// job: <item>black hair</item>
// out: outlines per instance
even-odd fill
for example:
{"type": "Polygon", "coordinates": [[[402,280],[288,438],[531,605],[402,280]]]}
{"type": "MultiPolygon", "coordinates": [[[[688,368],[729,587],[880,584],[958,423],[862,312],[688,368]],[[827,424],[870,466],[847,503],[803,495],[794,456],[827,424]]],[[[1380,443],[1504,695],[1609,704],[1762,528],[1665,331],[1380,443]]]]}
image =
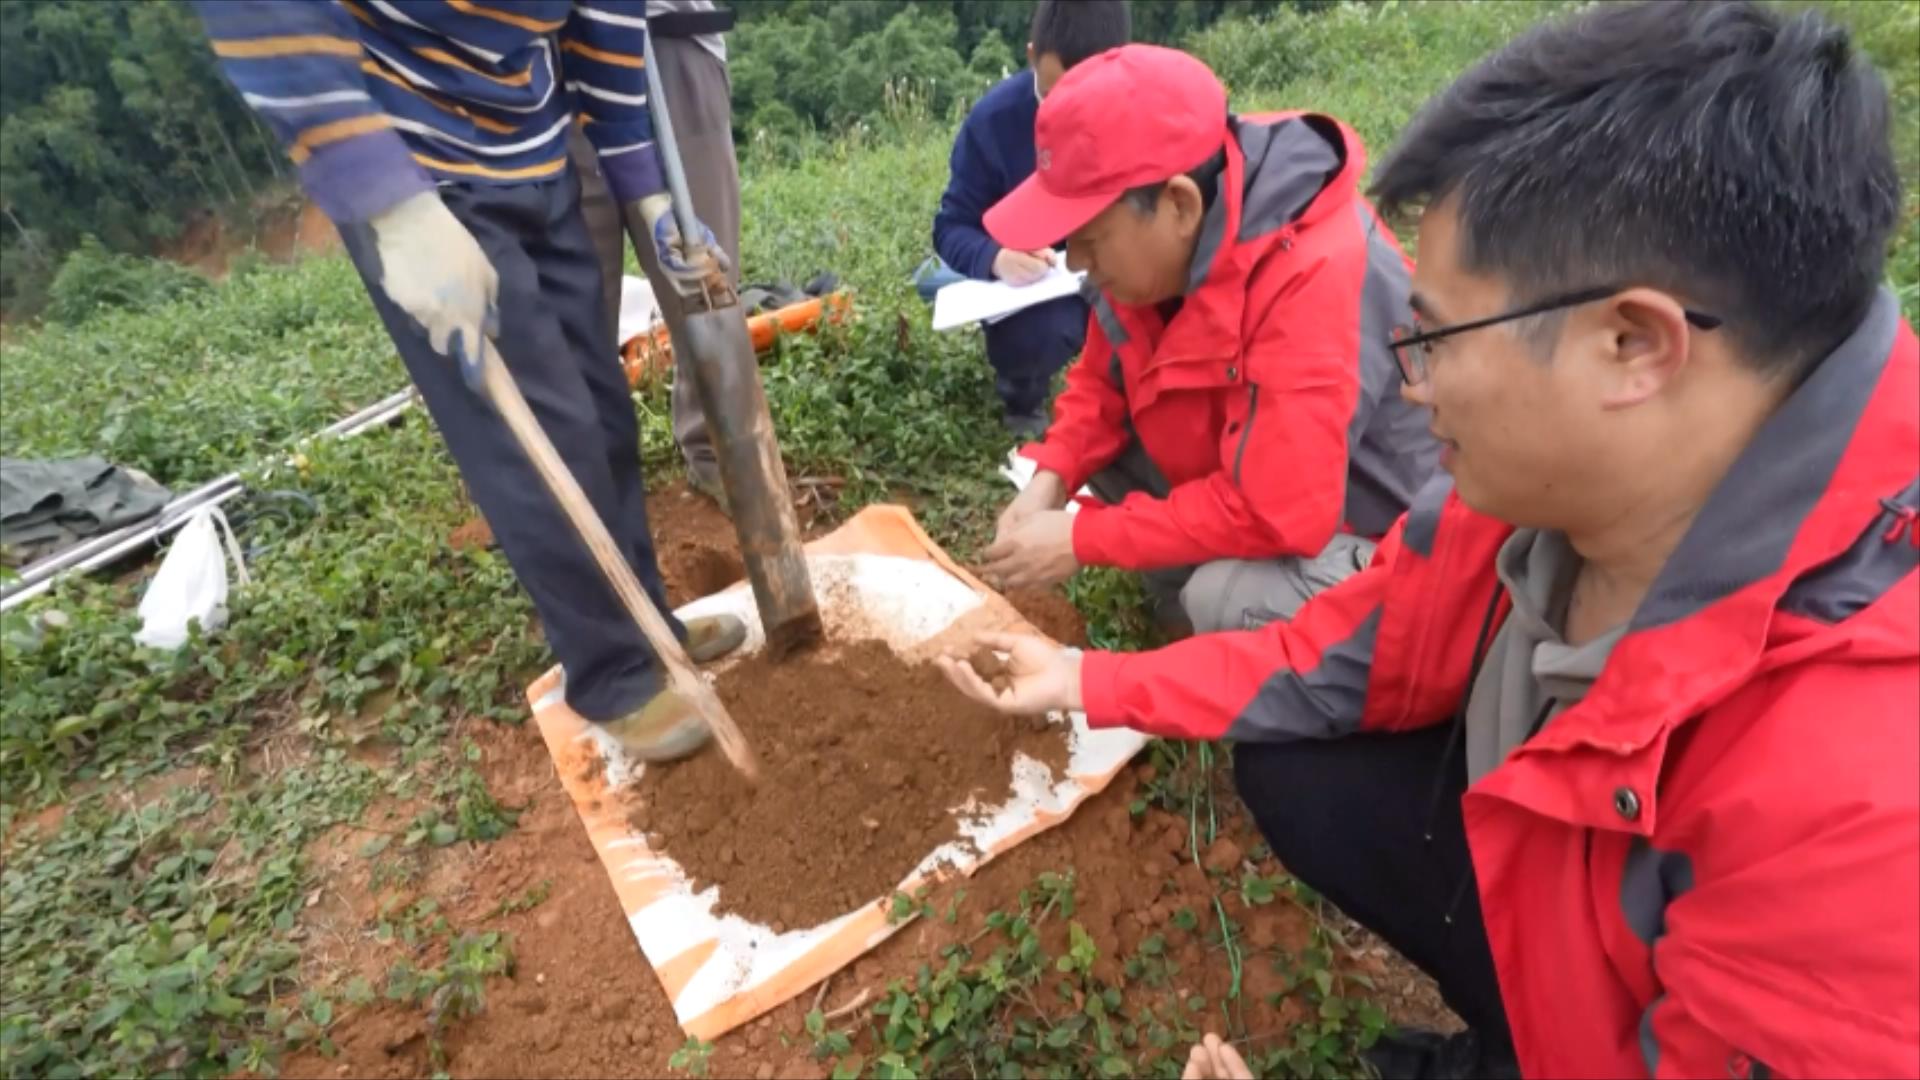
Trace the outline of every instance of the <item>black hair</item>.
{"type": "Polygon", "coordinates": [[[1618,283],[1657,286],[1724,320],[1726,333],[1764,375],[1802,376],[1856,326],[1873,300],[1902,202],[1892,151],[1888,94],[1879,74],[1857,55],[1845,30],[1814,13],[1788,14],[1751,2],[1652,2],[1600,5],[1533,28],[1481,62],[1424,106],[1375,175],[1371,190],[1383,212],[1393,214],[1456,197],[1463,264],[1473,272],[1497,274],[1533,299],[1564,290],[1618,283]]]}
{"type": "Polygon", "coordinates": [[[1040,0],[1035,8],[1030,28],[1029,40],[1035,57],[1050,53],[1058,56],[1064,68],[1070,69],[1082,61],[1105,51],[1128,44],[1131,39],[1131,18],[1128,0],[1040,0]]]}
{"type": "MultiPolygon", "coordinates": [[[[1199,166],[1183,174],[1196,184],[1201,194],[1203,211],[1211,208],[1217,197],[1220,177],[1225,168],[1225,151],[1224,146],[1199,166]]],[[[1128,189],[1121,197],[1136,212],[1143,215],[1153,215],[1157,210],[1158,200],[1170,181],[1161,181],[1128,189]]]]}

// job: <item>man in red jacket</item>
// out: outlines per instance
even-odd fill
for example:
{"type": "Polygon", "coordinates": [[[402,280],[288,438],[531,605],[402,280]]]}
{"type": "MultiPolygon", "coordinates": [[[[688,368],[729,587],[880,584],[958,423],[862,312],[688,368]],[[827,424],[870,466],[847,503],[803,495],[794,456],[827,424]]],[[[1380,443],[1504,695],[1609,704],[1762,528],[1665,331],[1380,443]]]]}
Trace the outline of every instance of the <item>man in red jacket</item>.
{"type": "Polygon", "coordinates": [[[1196,630],[1241,629],[1292,613],[1311,593],[1356,571],[1432,470],[1437,453],[1424,410],[1401,400],[1386,331],[1406,308],[1409,266],[1394,239],[1356,189],[1366,158],[1356,134],[1330,117],[1309,114],[1233,117],[1222,86],[1201,61],[1170,49],[1133,44],[1075,65],[1048,94],[1036,115],[1036,172],[985,215],[987,230],[1008,250],[1034,250],[1065,241],[1068,265],[1086,271],[1094,309],[1086,340],[1044,439],[1023,451],[1038,467],[1033,481],[1004,512],[984,569],[1010,589],[1061,581],[1083,564],[1145,570],[1167,622],[1176,596],[1196,630]],[[1109,504],[1065,512],[1067,497],[1087,482],[1109,504]]]}
{"type": "Polygon", "coordinates": [[[1262,631],[1212,634],[1138,656],[1063,652],[1035,639],[992,638],[1013,657],[1014,685],[1000,698],[963,667],[946,666],[961,688],[1009,711],[1083,708],[1089,724],[1235,742],[1235,780],[1271,847],[1287,868],[1435,976],[1469,1034],[1389,1040],[1376,1063],[1397,1075],[1665,1076],[1920,1076],[1920,345],[1880,279],[1901,204],[1885,86],[1833,24],[1745,3],[1598,5],[1525,34],[1465,75],[1424,109],[1374,180],[1383,207],[1422,206],[1412,317],[1395,338],[1408,398],[1431,407],[1449,473],[1424,489],[1365,570],[1262,631]]]}

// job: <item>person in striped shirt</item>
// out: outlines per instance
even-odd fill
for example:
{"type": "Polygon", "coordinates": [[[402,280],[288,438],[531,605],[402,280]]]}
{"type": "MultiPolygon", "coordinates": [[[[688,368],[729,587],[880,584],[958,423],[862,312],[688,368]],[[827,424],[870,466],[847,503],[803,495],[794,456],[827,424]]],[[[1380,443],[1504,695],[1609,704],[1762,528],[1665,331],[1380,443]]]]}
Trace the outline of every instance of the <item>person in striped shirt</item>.
{"type": "MultiPolygon", "coordinates": [[[[539,612],[548,641],[564,667],[568,704],[646,761],[684,756],[709,738],[704,724],[668,685],[660,665],[480,389],[480,338],[488,336],[655,604],[668,611],[647,519],[636,420],[605,314],[598,261],[579,209],[580,180],[569,165],[567,132],[576,112],[632,232],[675,278],[703,273],[671,214],[647,105],[644,2],[612,0],[195,0],[224,73],[285,143],[307,193],[334,223],[470,491],[539,612]]],[[[697,662],[737,649],[746,634],[740,619],[726,616],[673,623],[697,662]]],[[[704,226],[705,251],[718,251],[704,226]]]]}

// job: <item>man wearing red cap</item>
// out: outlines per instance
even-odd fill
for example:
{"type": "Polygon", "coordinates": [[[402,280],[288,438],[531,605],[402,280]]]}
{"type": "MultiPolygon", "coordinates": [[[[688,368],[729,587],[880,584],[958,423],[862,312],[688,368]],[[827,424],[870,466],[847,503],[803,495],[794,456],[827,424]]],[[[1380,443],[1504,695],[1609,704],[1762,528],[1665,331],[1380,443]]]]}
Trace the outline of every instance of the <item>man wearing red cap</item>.
{"type": "Polygon", "coordinates": [[[1230,116],[1223,86],[1203,63],[1177,50],[1132,44],[1087,60],[1066,74],[1042,103],[1036,119],[1036,172],[985,216],[988,230],[1006,248],[1028,251],[1066,241],[1068,264],[1086,272],[1095,315],[1044,440],[1022,451],[1039,466],[1033,482],[1004,512],[984,570],[1006,588],[1063,580],[1084,564],[1145,570],[1163,623],[1205,631],[1251,627],[1292,614],[1309,596],[1366,565],[1375,539],[1403,512],[1438,457],[1423,409],[1399,400],[1386,331],[1407,302],[1410,265],[1357,188],[1366,160],[1357,135],[1334,118],[1311,114],[1230,116]],[[1065,512],[1067,496],[1087,482],[1107,504],[1065,512]]]}
{"type": "MultiPolygon", "coordinates": [[[[1885,279],[1889,240],[1904,221],[1888,89],[1839,28],[1821,15],[1744,2],[1591,4],[1516,38],[1428,102],[1372,179],[1382,210],[1418,215],[1420,264],[1404,325],[1392,332],[1408,398],[1430,408],[1446,471],[1424,488],[1366,569],[1261,630],[1209,634],[1136,655],[1062,649],[1038,638],[992,636],[966,644],[1008,652],[1010,681],[998,692],[963,662],[943,662],[962,692],[1014,714],[1081,709],[1090,728],[1123,726],[1165,737],[1232,740],[1235,784],[1279,863],[1432,976],[1469,1031],[1388,1034],[1368,1054],[1385,1077],[1920,1076],[1920,346],[1885,279]]],[[[1194,1053],[1195,1076],[1232,1074],[1217,1041],[1194,1053]]]]}

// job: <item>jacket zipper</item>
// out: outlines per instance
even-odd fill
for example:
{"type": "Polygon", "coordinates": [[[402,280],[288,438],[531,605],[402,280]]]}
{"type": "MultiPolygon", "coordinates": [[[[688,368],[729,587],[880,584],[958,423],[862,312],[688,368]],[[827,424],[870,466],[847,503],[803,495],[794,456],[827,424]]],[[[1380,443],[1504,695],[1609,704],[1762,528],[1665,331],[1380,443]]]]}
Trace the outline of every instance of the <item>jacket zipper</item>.
{"type": "Polygon", "coordinates": [[[1245,421],[1240,441],[1236,450],[1233,473],[1235,485],[1241,485],[1241,468],[1245,450],[1257,412],[1259,385],[1254,383],[1250,388],[1249,412],[1245,421]]]}

